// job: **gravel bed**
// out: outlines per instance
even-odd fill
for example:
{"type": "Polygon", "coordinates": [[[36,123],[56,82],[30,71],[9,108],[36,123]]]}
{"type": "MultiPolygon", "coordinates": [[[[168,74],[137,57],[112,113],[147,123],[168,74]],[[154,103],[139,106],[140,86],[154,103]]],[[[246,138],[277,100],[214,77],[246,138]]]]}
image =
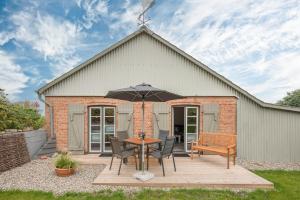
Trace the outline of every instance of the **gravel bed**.
{"type": "Polygon", "coordinates": [[[95,192],[101,190],[109,189],[113,191],[120,190],[120,189],[126,192],[133,192],[138,190],[138,188],[128,187],[122,187],[99,185],[92,185],[93,180],[97,177],[100,172],[104,169],[105,165],[79,165],[78,169],[75,174],[69,177],[59,177],[55,175],[52,159],[48,159],[44,160],[34,160],[29,163],[25,164],[21,166],[7,171],[0,174],[0,190],[11,190],[15,189],[24,190],[37,190],[51,192],[55,194],[62,194],[68,192],[95,192]]]}
{"type": "Polygon", "coordinates": [[[279,163],[267,162],[247,161],[245,160],[237,159],[237,164],[238,164],[250,170],[300,170],[300,162],[296,163],[283,163],[277,162],[279,163]]]}

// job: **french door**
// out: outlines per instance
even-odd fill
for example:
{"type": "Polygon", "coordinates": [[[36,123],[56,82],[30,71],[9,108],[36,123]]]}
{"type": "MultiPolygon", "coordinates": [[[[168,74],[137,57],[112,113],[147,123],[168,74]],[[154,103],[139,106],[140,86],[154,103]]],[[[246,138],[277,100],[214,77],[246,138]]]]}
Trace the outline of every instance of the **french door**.
{"type": "Polygon", "coordinates": [[[186,107],[185,108],[185,143],[184,147],[186,152],[190,151],[192,141],[197,141],[198,139],[198,130],[199,124],[198,126],[199,120],[199,114],[198,107],[190,106],[186,107]]]}
{"type": "Polygon", "coordinates": [[[110,143],[109,138],[115,135],[115,107],[99,106],[94,106],[89,108],[89,151],[92,152],[111,152],[111,147],[110,143]]]}

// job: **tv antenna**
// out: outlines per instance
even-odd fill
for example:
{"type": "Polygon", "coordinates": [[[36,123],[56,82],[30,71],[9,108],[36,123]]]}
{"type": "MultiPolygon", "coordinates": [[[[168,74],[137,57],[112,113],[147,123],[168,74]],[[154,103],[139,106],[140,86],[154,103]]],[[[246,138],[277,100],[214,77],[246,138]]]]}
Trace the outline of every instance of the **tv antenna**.
{"type": "Polygon", "coordinates": [[[155,4],[155,0],[141,0],[142,2],[141,1],[142,5],[142,11],[139,15],[138,18],[139,22],[138,25],[144,26],[150,19],[151,18],[146,19],[145,17],[145,13],[155,4]]]}

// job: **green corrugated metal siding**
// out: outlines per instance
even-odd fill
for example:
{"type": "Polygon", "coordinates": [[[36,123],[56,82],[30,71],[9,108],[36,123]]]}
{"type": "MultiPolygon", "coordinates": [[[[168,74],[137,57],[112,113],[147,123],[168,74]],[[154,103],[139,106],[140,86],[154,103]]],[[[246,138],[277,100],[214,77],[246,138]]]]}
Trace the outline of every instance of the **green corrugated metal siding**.
{"type": "Polygon", "coordinates": [[[46,96],[104,96],[108,90],[125,87],[129,85],[134,85],[146,82],[151,84],[156,87],[165,89],[182,95],[199,96],[204,93],[211,96],[231,96],[235,94],[232,91],[224,87],[217,78],[209,74],[191,62],[153,38],[145,34],[141,34],[100,59],[95,61],[88,66],[50,88],[45,93],[46,96]]]}
{"type": "Polygon", "coordinates": [[[300,112],[286,111],[268,108],[263,107],[251,99],[227,84],[220,79],[204,70],[196,64],[149,35],[144,33],[141,33],[92,63],[52,86],[43,93],[47,96],[103,96],[110,90],[121,88],[146,82],[151,84],[155,87],[162,88],[175,93],[185,96],[235,96],[239,97],[237,118],[238,122],[238,156],[245,159],[252,160],[277,161],[291,162],[300,161],[300,112]]]}
{"type": "Polygon", "coordinates": [[[241,97],[239,101],[240,106],[239,111],[240,112],[238,120],[238,153],[240,157],[250,160],[282,162],[293,162],[300,161],[300,113],[278,110],[267,108],[263,108],[245,97],[241,97]]]}

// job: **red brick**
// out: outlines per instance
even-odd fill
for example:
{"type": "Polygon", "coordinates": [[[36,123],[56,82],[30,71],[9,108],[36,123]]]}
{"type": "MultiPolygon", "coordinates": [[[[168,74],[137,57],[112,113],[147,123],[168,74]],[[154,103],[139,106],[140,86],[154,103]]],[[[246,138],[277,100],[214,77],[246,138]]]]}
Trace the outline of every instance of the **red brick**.
{"type": "MultiPolygon", "coordinates": [[[[54,117],[54,130],[56,134],[57,144],[58,150],[67,149],[68,121],[68,104],[83,104],[87,107],[88,106],[102,105],[117,106],[126,101],[119,100],[109,99],[101,97],[46,97],[46,101],[52,105],[53,105],[54,117]]],[[[236,134],[236,107],[237,99],[234,97],[188,97],[183,99],[169,101],[168,104],[172,106],[177,105],[196,105],[201,107],[204,104],[209,104],[213,103],[218,104],[220,108],[219,119],[219,131],[217,132],[223,133],[236,134]]],[[[145,132],[147,136],[151,136],[153,131],[152,106],[152,102],[146,102],[145,107],[145,132]]],[[[133,130],[135,135],[141,131],[142,119],[141,117],[142,113],[141,108],[142,102],[138,102],[134,104],[134,113],[133,117],[134,121],[134,125],[133,130]]],[[[84,137],[85,149],[86,153],[88,150],[88,112],[86,112],[85,117],[84,137]]],[[[49,115],[48,108],[45,109],[46,121],[46,128],[49,134],[50,132],[50,119],[49,115]]],[[[203,132],[203,114],[204,113],[200,112],[199,125],[200,123],[200,129],[199,133],[203,132]]],[[[118,124],[117,120],[115,124],[118,124]]],[[[170,118],[171,121],[171,115],[170,118]]]]}

